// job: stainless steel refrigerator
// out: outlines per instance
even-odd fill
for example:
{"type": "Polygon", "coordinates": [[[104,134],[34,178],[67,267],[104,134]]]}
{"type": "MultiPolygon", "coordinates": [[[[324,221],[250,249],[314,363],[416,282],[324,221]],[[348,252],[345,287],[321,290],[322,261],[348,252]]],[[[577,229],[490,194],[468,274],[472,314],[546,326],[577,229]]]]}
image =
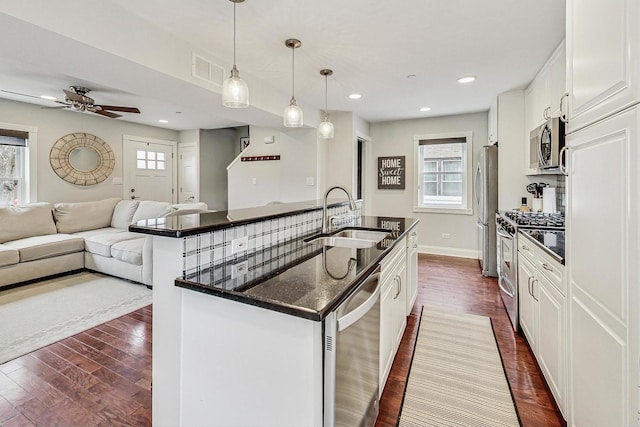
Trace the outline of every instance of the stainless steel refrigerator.
{"type": "Polygon", "coordinates": [[[475,170],[473,190],[474,206],[478,234],[479,262],[483,276],[497,277],[497,262],[496,229],[495,215],[498,207],[498,149],[497,145],[482,146],[479,159],[475,170]]]}

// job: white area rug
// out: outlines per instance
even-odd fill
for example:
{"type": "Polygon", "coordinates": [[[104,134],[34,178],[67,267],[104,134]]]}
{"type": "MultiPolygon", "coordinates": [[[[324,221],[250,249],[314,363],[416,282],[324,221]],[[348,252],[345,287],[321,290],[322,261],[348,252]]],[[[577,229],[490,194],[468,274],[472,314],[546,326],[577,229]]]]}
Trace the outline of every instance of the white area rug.
{"type": "Polygon", "coordinates": [[[422,317],[398,427],[444,426],[505,427],[515,427],[520,425],[506,378],[489,317],[460,313],[454,313],[424,310],[422,317]]]}
{"type": "Polygon", "coordinates": [[[152,303],[152,291],[142,285],[95,273],[83,272],[0,292],[0,364],[136,310],[152,303]]]}

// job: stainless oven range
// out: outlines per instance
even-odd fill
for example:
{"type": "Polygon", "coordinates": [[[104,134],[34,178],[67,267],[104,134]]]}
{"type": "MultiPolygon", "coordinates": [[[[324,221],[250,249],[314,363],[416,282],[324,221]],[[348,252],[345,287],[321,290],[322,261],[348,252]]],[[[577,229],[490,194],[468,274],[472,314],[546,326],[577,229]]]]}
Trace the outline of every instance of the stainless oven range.
{"type": "Polygon", "coordinates": [[[504,304],[515,331],[519,329],[518,304],[518,291],[517,282],[518,268],[517,243],[516,239],[518,229],[564,230],[564,215],[560,213],[536,213],[512,211],[496,213],[496,234],[498,283],[504,304]]]}

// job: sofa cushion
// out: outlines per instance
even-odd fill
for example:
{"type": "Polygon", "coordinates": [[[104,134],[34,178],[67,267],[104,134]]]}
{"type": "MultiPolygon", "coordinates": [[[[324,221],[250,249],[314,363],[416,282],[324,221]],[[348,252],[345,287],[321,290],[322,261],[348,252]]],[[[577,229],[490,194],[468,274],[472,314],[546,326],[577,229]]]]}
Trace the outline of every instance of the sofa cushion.
{"type": "Polygon", "coordinates": [[[122,229],[110,227],[102,228],[92,230],[88,230],[75,233],[73,233],[74,236],[81,237],[85,238],[85,239],[104,234],[109,234],[122,233],[126,231],[122,229]]]}
{"type": "Polygon", "coordinates": [[[128,240],[144,237],[142,234],[125,231],[118,233],[111,233],[99,234],[85,238],[85,250],[91,253],[108,257],[112,256],[111,249],[114,244],[128,240]]]}
{"type": "Polygon", "coordinates": [[[71,203],[59,203],[54,206],[54,215],[56,222],[58,233],[72,233],[106,227],[110,226],[115,206],[121,200],[118,198],[111,198],[99,201],[71,203]]]}
{"type": "Polygon", "coordinates": [[[134,224],[141,220],[155,218],[160,218],[166,213],[170,211],[171,204],[166,202],[150,201],[141,201],[134,215],[132,220],[132,224],[134,224]]]}
{"type": "Polygon", "coordinates": [[[19,252],[16,250],[8,247],[4,245],[0,244],[0,267],[16,264],[19,262],[19,252]]]}
{"type": "Polygon", "coordinates": [[[142,256],[144,244],[146,239],[144,237],[118,242],[111,247],[111,256],[115,259],[134,265],[142,265],[143,256],[142,256]]]}
{"type": "Polygon", "coordinates": [[[25,262],[71,253],[84,251],[85,242],[83,238],[65,234],[51,234],[53,235],[36,236],[4,243],[6,246],[19,252],[20,262],[25,262]]]}
{"type": "Polygon", "coordinates": [[[121,200],[115,207],[113,215],[111,222],[111,227],[128,230],[128,226],[132,223],[133,217],[138,207],[140,202],[137,200],[121,200]]]}
{"type": "Polygon", "coordinates": [[[0,207],[0,243],[36,236],[55,234],[56,228],[52,214],[52,205],[49,203],[34,203],[29,205],[0,207]]]}

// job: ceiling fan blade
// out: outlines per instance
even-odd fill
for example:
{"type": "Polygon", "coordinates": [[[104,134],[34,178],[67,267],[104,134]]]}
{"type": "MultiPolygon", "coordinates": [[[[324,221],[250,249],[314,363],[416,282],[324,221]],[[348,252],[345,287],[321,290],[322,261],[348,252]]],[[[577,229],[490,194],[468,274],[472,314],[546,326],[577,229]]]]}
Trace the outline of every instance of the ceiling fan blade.
{"type": "Polygon", "coordinates": [[[95,105],[95,107],[98,107],[103,110],[119,111],[123,112],[132,113],[140,113],[140,109],[133,107],[112,106],[106,105],[95,105]]]}
{"type": "Polygon", "coordinates": [[[87,101],[87,97],[80,95],[68,90],[64,89],[63,90],[68,99],[84,104],[88,103],[87,101]]]}
{"type": "Polygon", "coordinates": [[[96,109],[97,110],[91,112],[112,118],[116,118],[121,117],[121,115],[102,110],[96,109]]]}
{"type": "Polygon", "coordinates": [[[42,109],[59,109],[68,108],[71,106],[67,105],[62,105],[64,106],[45,107],[39,107],[42,109]]]}
{"type": "Polygon", "coordinates": [[[10,94],[23,96],[30,97],[38,99],[43,99],[38,96],[31,95],[27,94],[20,93],[6,90],[0,90],[0,92],[8,93],[10,94]]]}

